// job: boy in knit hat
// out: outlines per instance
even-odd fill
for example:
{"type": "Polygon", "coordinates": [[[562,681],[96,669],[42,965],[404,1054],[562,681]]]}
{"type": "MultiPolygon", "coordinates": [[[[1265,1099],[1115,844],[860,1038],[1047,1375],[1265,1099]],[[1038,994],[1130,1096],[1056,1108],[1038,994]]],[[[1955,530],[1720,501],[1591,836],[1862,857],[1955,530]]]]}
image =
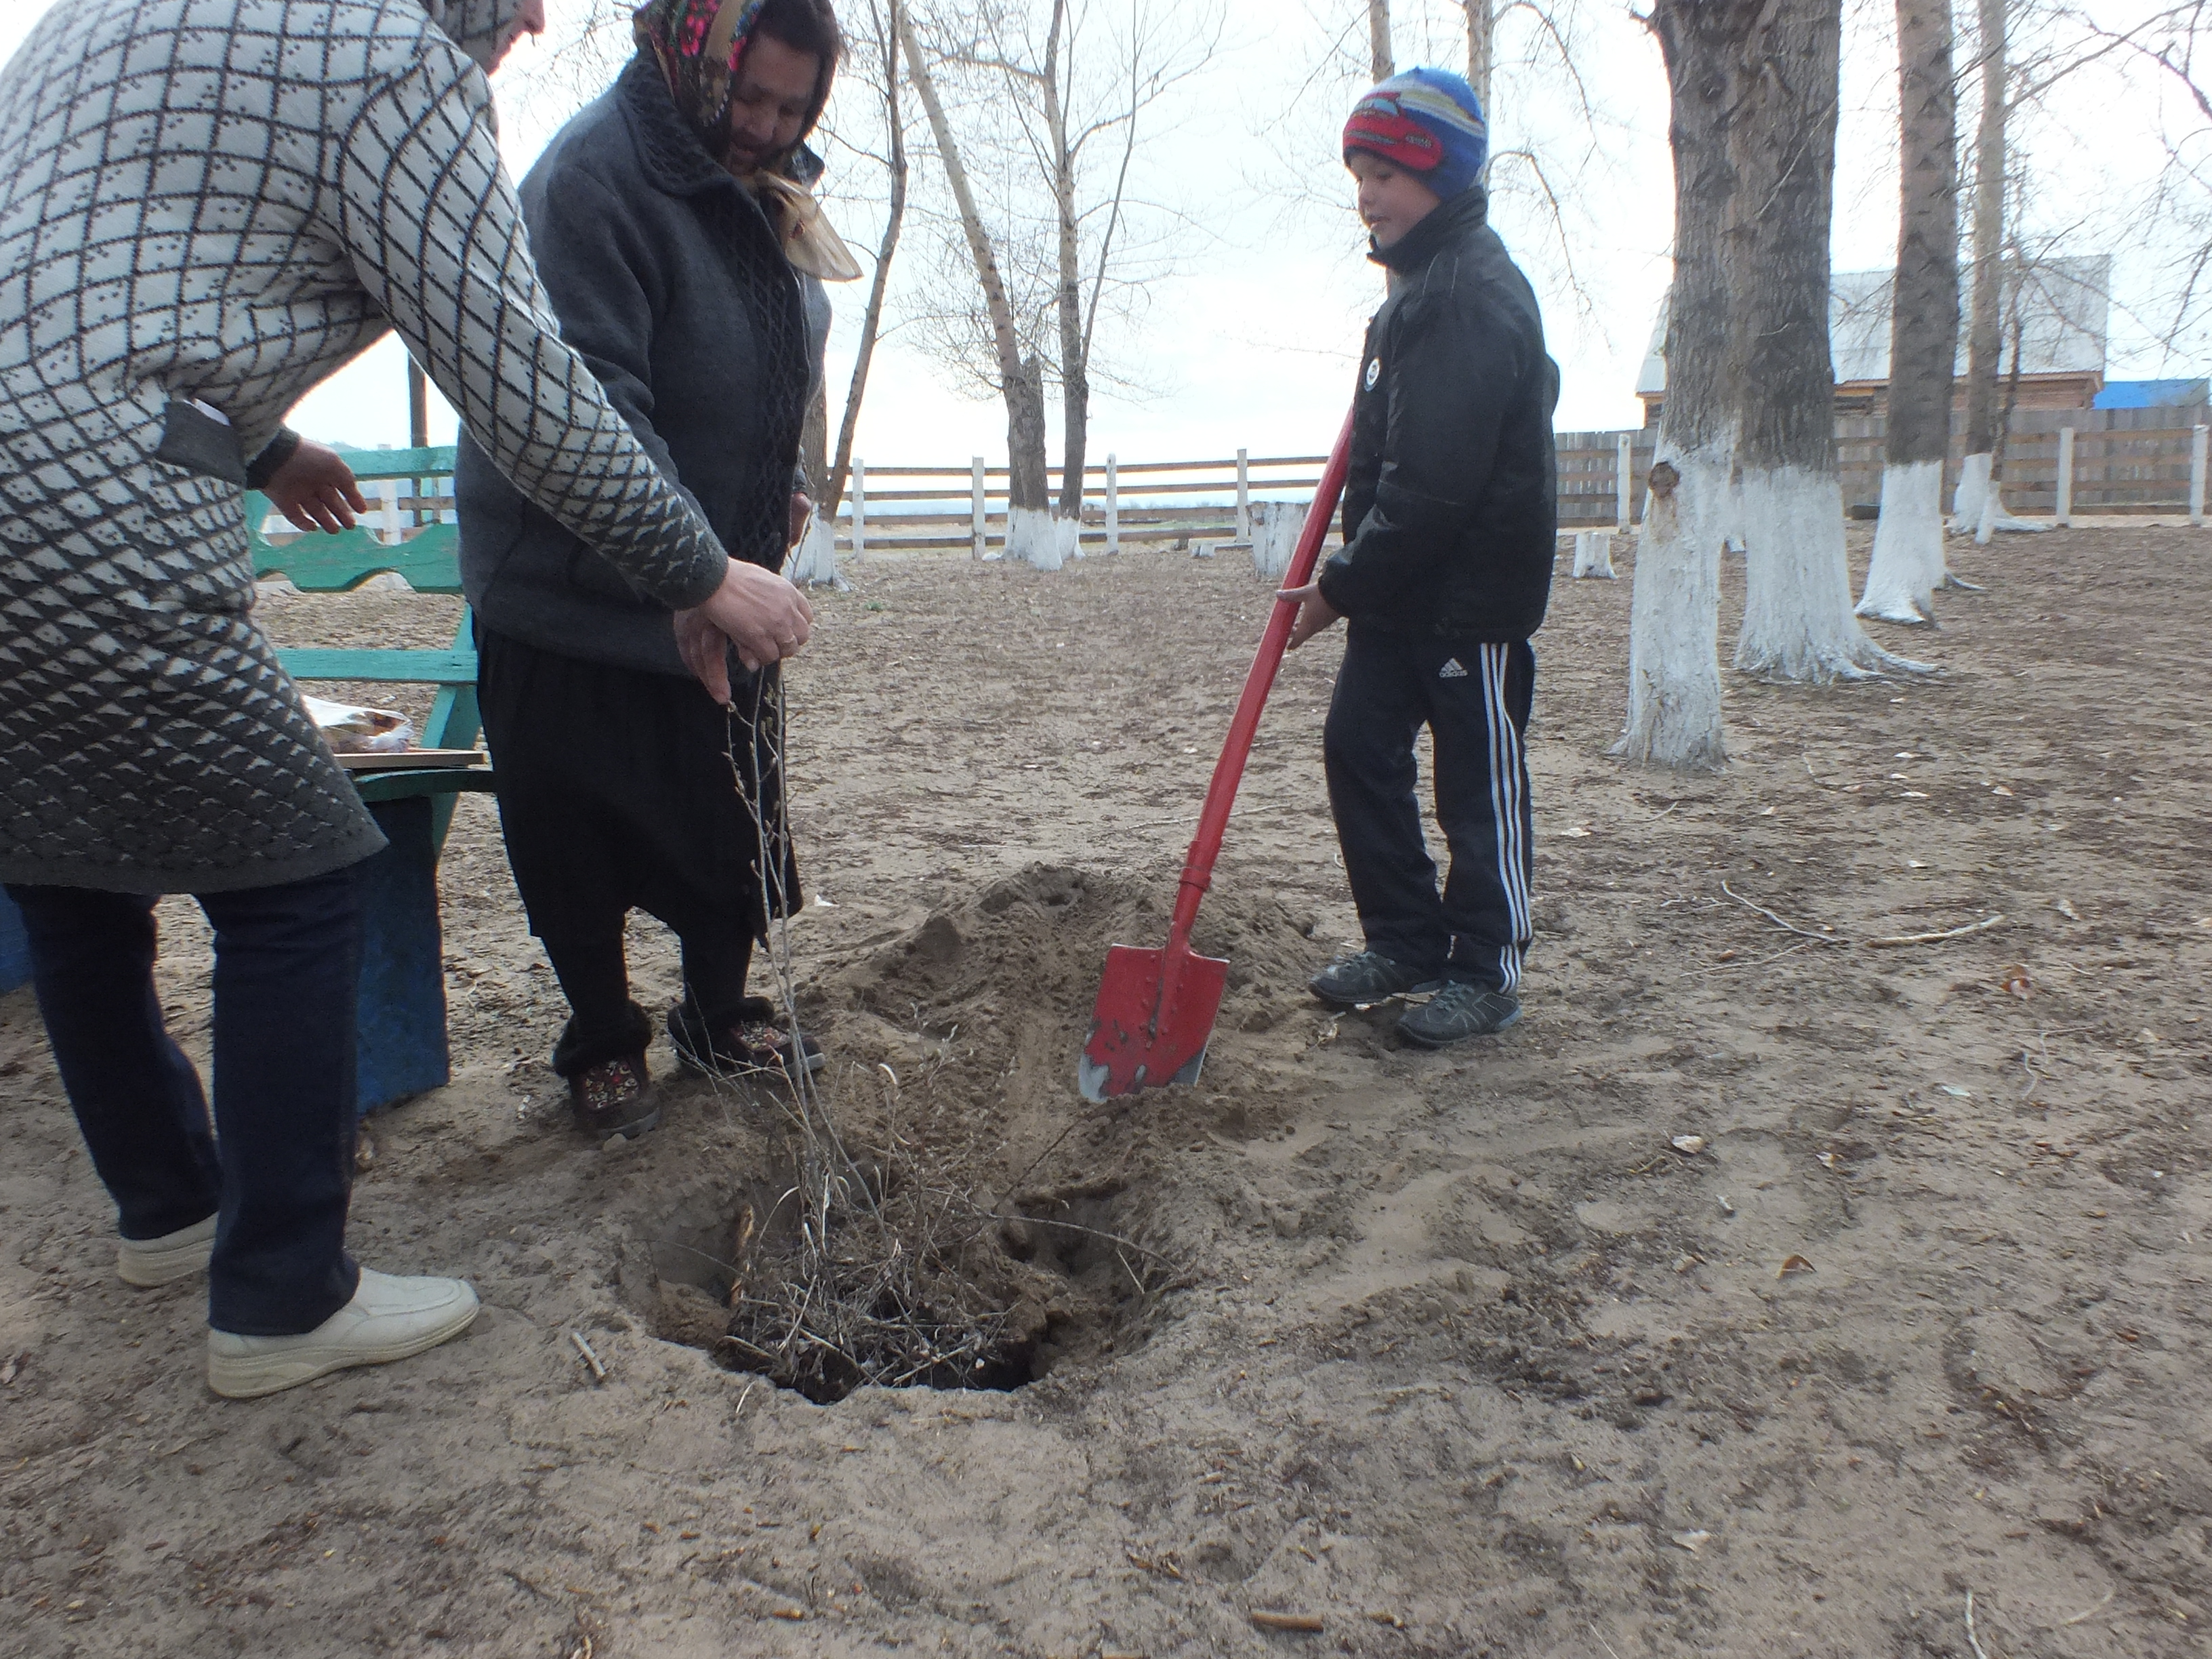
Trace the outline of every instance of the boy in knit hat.
{"type": "Polygon", "coordinates": [[[1344,131],[1344,152],[1376,261],[1389,273],[1390,294],[1370,323],[1361,364],[1342,524],[1345,544],[1309,586],[1284,594],[1301,603],[1292,647],[1343,617],[1349,624],[1323,742],[1328,796],[1367,948],[1329,964],[1310,983],[1324,1003],[1351,1008],[1412,993],[1433,993],[1397,1023],[1407,1040],[1429,1048],[1499,1031],[1520,1017],[1517,989],[1530,937],[1531,820],[1524,744],[1535,666],[1530,643],[1548,600],[1557,526],[1552,417],[1559,385],[1532,289],[1486,221],[1486,126],[1469,84],[1454,74],[1422,67],[1389,79],[1360,100],[1344,131]],[[1435,807],[1451,857],[1442,893],[1425,842],[1416,793],[1415,738],[1425,724],[1433,735],[1435,807]]]}

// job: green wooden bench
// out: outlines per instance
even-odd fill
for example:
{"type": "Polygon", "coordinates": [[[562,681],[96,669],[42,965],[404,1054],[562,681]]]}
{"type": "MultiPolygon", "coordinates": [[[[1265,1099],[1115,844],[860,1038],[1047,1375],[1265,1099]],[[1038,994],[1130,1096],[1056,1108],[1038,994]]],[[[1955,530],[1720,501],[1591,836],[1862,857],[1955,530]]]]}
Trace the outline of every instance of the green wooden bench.
{"type": "MultiPolygon", "coordinates": [[[[362,1112],[445,1085],[451,1078],[435,870],[459,794],[492,789],[489,768],[400,769],[356,775],[355,782],[391,845],[363,866],[366,921],[359,1016],[359,1101],[362,1112]]],[[[418,592],[459,594],[458,526],[451,521],[454,447],[341,452],[372,499],[371,511],[357,527],[336,536],[313,531],[273,544],[263,532],[274,510],[264,496],[249,492],[246,507],[256,576],[283,575],[303,592],[345,592],[384,573],[398,573],[418,592]],[[397,480],[414,480],[415,495],[396,495],[397,480]]],[[[437,689],[419,740],[425,749],[473,747],[480,733],[471,620],[465,608],[451,647],[437,649],[288,648],[277,653],[295,680],[433,685],[437,689]]]]}
{"type": "MultiPolygon", "coordinates": [[[[442,492],[383,496],[356,527],[335,536],[320,532],[291,532],[296,538],[281,544],[270,542],[263,529],[274,511],[264,496],[249,491],[247,509],[256,577],[283,575],[305,592],[347,592],[380,574],[398,574],[416,592],[451,595],[462,592],[458,570],[459,529],[452,519],[450,485],[457,450],[447,447],[340,452],[372,497],[385,483],[410,479],[417,489],[432,482],[447,485],[442,492]],[[395,544],[384,537],[394,531],[406,538],[395,544]]],[[[475,744],[481,732],[476,695],[477,663],[470,617],[465,610],[451,649],[284,649],[277,653],[288,671],[298,680],[431,684],[439,687],[420,738],[422,748],[466,748],[475,744]]],[[[392,783],[387,794],[384,780],[419,776],[403,773],[362,779],[365,799],[402,798],[416,785],[392,783]]],[[[440,842],[451,814],[450,798],[441,820],[440,842]]]]}

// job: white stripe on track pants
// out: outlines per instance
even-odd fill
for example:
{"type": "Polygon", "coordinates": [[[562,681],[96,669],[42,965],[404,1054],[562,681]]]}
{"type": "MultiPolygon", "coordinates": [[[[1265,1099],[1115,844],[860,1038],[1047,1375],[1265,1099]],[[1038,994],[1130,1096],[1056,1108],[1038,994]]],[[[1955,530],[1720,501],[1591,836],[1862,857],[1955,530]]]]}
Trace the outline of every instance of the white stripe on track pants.
{"type": "Polygon", "coordinates": [[[1399,633],[1355,622],[1351,626],[1325,728],[1324,755],[1329,796],[1346,866],[1369,948],[1429,975],[1442,973],[1516,990],[1531,936],[1532,828],[1525,741],[1532,701],[1535,655],[1528,641],[1478,645],[1434,635],[1399,633]],[[1451,855],[1442,891],[1424,836],[1416,791],[1415,739],[1424,724],[1433,732],[1435,809],[1451,855]]]}

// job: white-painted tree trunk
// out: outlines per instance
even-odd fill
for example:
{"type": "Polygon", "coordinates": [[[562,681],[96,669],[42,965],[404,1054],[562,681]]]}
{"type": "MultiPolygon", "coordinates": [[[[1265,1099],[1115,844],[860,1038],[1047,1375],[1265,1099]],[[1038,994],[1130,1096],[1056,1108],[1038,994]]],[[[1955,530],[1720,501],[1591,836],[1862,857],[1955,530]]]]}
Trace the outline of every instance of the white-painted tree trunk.
{"type": "Polygon", "coordinates": [[[837,571],[834,527],[818,514],[811,515],[806,529],[788,558],[785,573],[788,580],[801,586],[830,586],[842,590],[849,586],[837,571]]]}
{"type": "Polygon", "coordinates": [[[1279,584],[1285,575],[1305,521],[1307,508],[1293,502],[1263,502],[1252,506],[1250,550],[1256,574],[1263,580],[1279,584]]]}
{"type": "Polygon", "coordinates": [[[1988,494],[1993,459],[1990,453],[1970,453],[1963,458],[1960,476],[1954,492],[1952,528],[1956,534],[1976,534],[1980,527],[1984,500],[1988,494]]]}
{"type": "Polygon", "coordinates": [[[1589,579],[1615,580],[1616,574],[1612,561],[1613,535],[1603,532],[1581,532],[1576,533],[1573,575],[1577,580],[1589,579]]]}
{"type": "Polygon", "coordinates": [[[1845,553],[1841,484],[1835,472],[1786,465],[1745,468],[1741,493],[1747,544],[1745,612],[1734,663],[1737,668],[1782,682],[1824,684],[1892,671],[1927,672],[1928,666],[1887,653],[1869,638],[1852,613],[1845,553]]]}
{"type": "Polygon", "coordinates": [[[1982,498],[1975,538],[1978,544],[1987,544],[1994,532],[2024,533],[2040,533],[2051,528],[2051,525],[2014,516],[2003,508],[2000,483],[1993,482],[1986,487],[1982,498]]]}
{"type": "Polygon", "coordinates": [[[2045,524],[2014,516],[2002,508],[2001,485],[1991,484],[1992,454],[1977,453],[1964,457],[1959,482],[1954,491],[1952,529],[1954,533],[1973,535],[1978,544],[1986,544],[1993,532],[2037,533],[2051,527],[2045,524]]]}
{"type": "Polygon", "coordinates": [[[1632,595],[1629,702],[1624,733],[1610,752],[1633,761],[1675,768],[1717,769],[1726,761],[1717,654],[1717,619],[1722,507],[1729,495],[1731,463],[1726,450],[1718,447],[1668,454],[1655,470],[1638,543],[1632,595]]]}
{"type": "Polygon", "coordinates": [[[1025,562],[1042,570],[1050,571],[1060,569],[1065,562],[1064,543],[1060,531],[1061,520],[1046,508],[1013,507],[1009,510],[1005,553],[1008,559],[1025,562]]]}
{"type": "Polygon", "coordinates": [[[1933,460],[1885,465],[1879,515],[1866,586],[1856,611],[1858,616],[1908,624],[1934,623],[1932,593],[1943,582],[1946,572],[1942,489],[1942,461],[1933,460]]]}

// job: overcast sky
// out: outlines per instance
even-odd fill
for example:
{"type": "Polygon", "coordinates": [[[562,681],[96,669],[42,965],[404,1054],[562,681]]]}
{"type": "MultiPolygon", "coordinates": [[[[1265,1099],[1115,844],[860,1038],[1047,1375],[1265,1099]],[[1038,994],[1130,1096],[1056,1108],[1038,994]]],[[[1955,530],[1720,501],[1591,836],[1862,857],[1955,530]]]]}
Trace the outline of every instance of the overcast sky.
{"type": "MultiPolygon", "coordinates": [[[[1364,6],[1352,0],[1221,0],[1223,36],[1141,149],[1140,192],[1191,222],[1164,251],[1175,273],[1146,283],[1141,307],[1102,344],[1103,365],[1121,385],[1094,393],[1091,450],[1129,460],[1319,452],[1328,445],[1349,396],[1363,323],[1379,295],[1332,151],[1364,56],[1364,6]]],[[[1557,423],[1568,430],[1641,423],[1632,387],[1666,282],[1672,198],[1664,83],[1656,46],[1621,0],[1591,0],[1573,12],[1575,84],[1553,63],[1516,68],[1528,33],[1507,38],[1492,112],[1494,150],[1533,149],[1559,210],[1540,208],[1525,164],[1500,162],[1496,222],[1535,281],[1565,382],[1557,423]]],[[[2117,289],[2148,309],[2156,262],[2126,224],[2126,204],[2160,165],[2160,120],[2172,124],[2171,97],[2149,77],[2116,69],[2075,78],[2017,125],[2031,163],[2029,221],[2056,234],[2051,252],[2118,254],[2117,289]]],[[[1895,63],[1889,0],[1850,0],[1834,245],[1838,269],[1881,268],[1893,259],[1896,232],[1895,63]]],[[[863,409],[858,453],[875,465],[1005,459],[1004,410],[919,353],[911,331],[892,333],[878,354],[863,409]]],[[[294,418],[312,436],[364,446],[406,441],[403,353],[389,340],[310,396],[294,418]]],[[[495,80],[509,165],[520,175],[568,112],[528,76],[544,49],[526,42],[495,80]]],[[[1446,0],[1398,0],[1397,60],[1464,67],[1464,46],[1446,0]]],[[[854,248],[872,258],[881,173],[832,143],[836,216],[854,248]]],[[[2204,371],[2159,350],[2124,304],[2115,317],[2112,376],[2204,371]]],[[[830,374],[834,420],[842,394],[866,282],[839,288],[830,374]]],[[[46,8],[46,0],[0,0],[0,58],[7,56],[46,8]]],[[[826,125],[866,131],[867,89],[848,78],[826,125]]],[[[900,258],[927,261],[933,241],[918,224],[900,258]]],[[[557,29],[583,0],[548,0],[557,29]]],[[[450,442],[453,420],[441,405],[432,437],[450,442]]],[[[2133,0],[2107,0],[2115,22],[2139,9],[2133,0]]]]}

